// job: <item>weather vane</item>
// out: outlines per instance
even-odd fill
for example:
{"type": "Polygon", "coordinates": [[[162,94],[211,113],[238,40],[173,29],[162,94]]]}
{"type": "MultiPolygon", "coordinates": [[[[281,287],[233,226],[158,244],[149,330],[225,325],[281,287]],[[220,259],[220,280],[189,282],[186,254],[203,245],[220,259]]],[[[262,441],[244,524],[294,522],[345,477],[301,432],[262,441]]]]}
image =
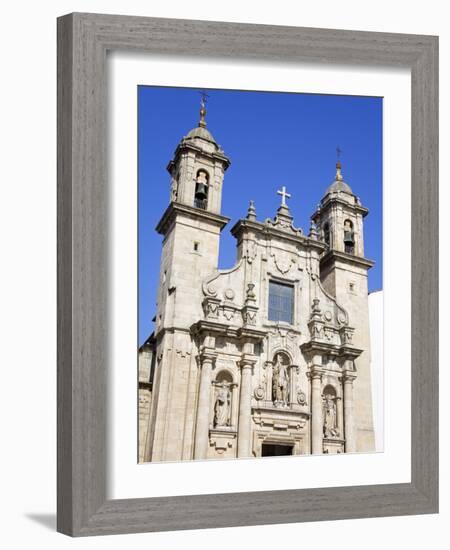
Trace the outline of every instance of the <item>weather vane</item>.
{"type": "Polygon", "coordinates": [[[203,108],[205,107],[209,97],[211,97],[203,90],[201,91],[199,91],[199,93],[201,97],[201,105],[203,108]]]}
{"type": "Polygon", "coordinates": [[[200,114],[199,127],[201,127],[205,128],[206,126],[206,119],[205,121],[206,113],[206,106],[207,100],[209,96],[203,89],[202,91],[198,91],[201,96],[201,103],[200,114]]]}
{"type": "Polygon", "coordinates": [[[336,149],[337,156],[338,162],[340,159],[341,153],[343,152],[338,145],[336,149]]]}

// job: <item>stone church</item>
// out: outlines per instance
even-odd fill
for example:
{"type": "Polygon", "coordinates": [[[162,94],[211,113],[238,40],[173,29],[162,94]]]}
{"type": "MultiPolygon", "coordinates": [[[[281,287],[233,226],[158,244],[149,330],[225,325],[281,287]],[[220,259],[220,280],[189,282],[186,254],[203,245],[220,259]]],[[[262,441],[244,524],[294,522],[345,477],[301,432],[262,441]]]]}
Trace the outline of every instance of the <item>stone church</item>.
{"type": "Polygon", "coordinates": [[[273,219],[258,220],[255,205],[251,201],[246,216],[235,223],[230,232],[236,238],[237,262],[231,269],[218,270],[219,243],[221,232],[230,220],[221,211],[222,191],[230,161],[206,127],[206,108],[202,102],[199,125],[181,139],[167,168],[171,179],[171,200],[155,229],[163,236],[155,330],[139,350],[139,462],[357,452],[374,451],[370,365],[370,350],[367,275],[373,262],[364,257],[363,219],[369,213],[343,179],[340,161],[336,165],[336,174],[312,216],[308,235],[296,227],[286,200],[290,197],[284,186],[279,192],[280,204],[273,219]]]}

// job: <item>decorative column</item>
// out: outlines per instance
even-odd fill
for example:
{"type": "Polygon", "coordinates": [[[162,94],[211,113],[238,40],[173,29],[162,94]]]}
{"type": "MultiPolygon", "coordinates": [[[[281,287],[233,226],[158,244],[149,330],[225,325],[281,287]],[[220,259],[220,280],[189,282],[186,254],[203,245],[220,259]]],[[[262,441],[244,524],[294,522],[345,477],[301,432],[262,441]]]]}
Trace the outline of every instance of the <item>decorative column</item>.
{"type": "Polygon", "coordinates": [[[314,369],[310,371],[309,376],[311,383],[311,450],[312,454],[323,454],[323,407],[321,385],[322,373],[319,371],[314,369]]]}
{"type": "Polygon", "coordinates": [[[240,399],[239,404],[239,411],[238,434],[237,440],[238,446],[238,457],[251,457],[251,403],[252,381],[252,376],[253,366],[256,361],[255,357],[244,354],[240,363],[241,369],[240,399]]]}
{"type": "Polygon", "coordinates": [[[356,452],[356,441],[354,425],[353,389],[353,381],[357,377],[353,374],[346,372],[343,377],[344,395],[344,418],[345,440],[345,452],[356,452]]]}
{"type": "Polygon", "coordinates": [[[194,456],[195,459],[204,459],[207,457],[209,434],[210,400],[211,382],[211,376],[213,364],[216,356],[215,352],[203,352],[200,357],[201,363],[201,367],[199,391],[195,437],[194,456]]]}

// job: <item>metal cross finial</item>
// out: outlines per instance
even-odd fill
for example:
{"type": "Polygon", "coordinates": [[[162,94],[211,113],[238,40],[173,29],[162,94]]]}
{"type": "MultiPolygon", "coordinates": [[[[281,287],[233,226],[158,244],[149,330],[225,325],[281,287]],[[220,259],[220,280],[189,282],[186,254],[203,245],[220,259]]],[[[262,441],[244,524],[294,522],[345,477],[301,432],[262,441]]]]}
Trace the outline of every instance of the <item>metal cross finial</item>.
{"type": "Polygon", "coordinates": [[[286,203],[286,198],[291,198],[291,194],[287,193],[286,191],[286,187],[284,186],[283,185],[282,189],[277,191],[277,194],[282,196],[282,206],[287,206],[286,203]]]}
{"type": "Polygon", "coordinates": [[[206,105],[207,101],[210,96],[203,90],[201,91],[199,91],[199,93],[201,96],[201,106],[204,108],[206,105]]]}
{"type": "Polygon", "coordinates": [[[341,166],[340,156],[342,152],[342,151],[339,146],[337,146],[336,151],[337,155],[336,170],[336,180],[340,181],[344,180],[343,179],[341,172],[342,164],[341,166]]]}
{"type": "Polygon", "coordinates": [[[201,103],[200,114],[199,127],[201,127],[205,128],[206,126],[206,119],[205,121],[206,113],[206,105],[207,99],[209,96],[204,90],[200,91],[199,92],[201,96],[201,103]]]}

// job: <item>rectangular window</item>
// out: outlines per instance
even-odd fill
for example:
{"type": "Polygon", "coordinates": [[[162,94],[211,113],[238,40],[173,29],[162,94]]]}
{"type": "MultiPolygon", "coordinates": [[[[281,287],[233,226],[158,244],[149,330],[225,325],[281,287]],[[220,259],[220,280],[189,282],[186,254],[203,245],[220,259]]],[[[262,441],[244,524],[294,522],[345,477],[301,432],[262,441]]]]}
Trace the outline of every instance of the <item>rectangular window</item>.
{"type": "Polygon", "coordinates": [[[269,320],[274,321],[283,321],[293,325],[294,299],[294,287],[290,285],[278,283],[270,281],[269,286],[269,320]]]}

